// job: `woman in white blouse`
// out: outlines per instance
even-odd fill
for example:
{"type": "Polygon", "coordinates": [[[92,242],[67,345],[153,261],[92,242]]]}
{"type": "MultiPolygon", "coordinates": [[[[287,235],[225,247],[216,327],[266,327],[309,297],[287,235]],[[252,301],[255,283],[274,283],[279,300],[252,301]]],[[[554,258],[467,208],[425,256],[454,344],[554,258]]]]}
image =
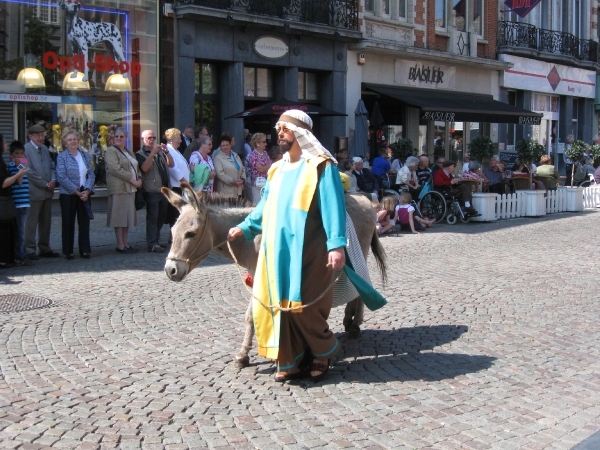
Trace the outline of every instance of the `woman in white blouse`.
{"type": "MultiPolygon", "coordinates": [[[[181,143],[181,131],[175,128],[172,128],[165,131],[165,137],[167,141],[167,151],[171,156],[175,165],[168,168],[170,180],[171,189],[181,195],[181,182],[184,181],[189,183],[190,173],[188,164],[185,158],[178,150],[181,143]]],[[[167,215],[166,222],[172,227],[175,223],[179,215],[179,211],[170,204],[167,215]]]]}

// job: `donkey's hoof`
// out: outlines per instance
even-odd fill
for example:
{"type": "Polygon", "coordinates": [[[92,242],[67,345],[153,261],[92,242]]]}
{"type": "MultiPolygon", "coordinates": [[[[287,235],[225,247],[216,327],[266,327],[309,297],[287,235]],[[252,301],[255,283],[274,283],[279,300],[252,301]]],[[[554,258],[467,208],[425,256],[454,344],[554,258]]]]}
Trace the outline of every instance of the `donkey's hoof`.
{"type": "Polygon", "coordinates": [[[250,364],[250,360],[249,356],[239,357],[236,356],[236,360],[235,363],[238,368],[244,368],[249,366],[250,364]]]}
{"type": "Polygon", "coordinates": [[[359,326],[352,325],[349,329],[348,333],[348,337],[354,339],[355,339],[361,336],[361,331],[359,326]]]}
{"type": "Polygon", "coordinates": [[[343,324],[345,332],[348,332],[350,329],[352,325],[352,319],[345,319],[347,318],[343,319],[343,324]]]}

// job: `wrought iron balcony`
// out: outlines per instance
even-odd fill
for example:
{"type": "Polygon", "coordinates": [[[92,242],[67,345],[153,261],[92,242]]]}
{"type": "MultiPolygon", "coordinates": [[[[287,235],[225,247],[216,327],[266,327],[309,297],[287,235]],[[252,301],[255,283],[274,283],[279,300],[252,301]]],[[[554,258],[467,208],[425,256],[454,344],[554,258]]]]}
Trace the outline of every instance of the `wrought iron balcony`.
{"type": "Polygon", "coordinates": [[[580,39],[570,33],[541,29],[529,24],[516,22],[500,21],[498,26],[497,47],[515,47],[533,50],[547,54],[558,54],[571,57],[583,61],[588,61],[596,63],[600,62],[599,45],[596,41],[580,39]]]}
{"type": "Polygon", "coordinates": [[[351,30],[358,30],[358,0],[178,0],[177,5],[193,5],[224,10],[233,10],[242,11],[252,14],[302,22],[323,25],[351,30]]]}

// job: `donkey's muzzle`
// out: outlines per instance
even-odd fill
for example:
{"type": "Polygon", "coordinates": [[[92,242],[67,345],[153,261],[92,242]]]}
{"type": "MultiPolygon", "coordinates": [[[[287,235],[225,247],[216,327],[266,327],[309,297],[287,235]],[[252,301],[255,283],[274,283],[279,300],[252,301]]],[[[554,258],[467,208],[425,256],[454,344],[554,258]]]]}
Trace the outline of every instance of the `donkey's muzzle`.
{"type": "Polygon", "coordinates": [[[186,262],[169,259],[167,258],[164,269],[166,274],[171,281],[181,281],[185,278],[188,273],[188,268],[189,266],[186,262]]]}

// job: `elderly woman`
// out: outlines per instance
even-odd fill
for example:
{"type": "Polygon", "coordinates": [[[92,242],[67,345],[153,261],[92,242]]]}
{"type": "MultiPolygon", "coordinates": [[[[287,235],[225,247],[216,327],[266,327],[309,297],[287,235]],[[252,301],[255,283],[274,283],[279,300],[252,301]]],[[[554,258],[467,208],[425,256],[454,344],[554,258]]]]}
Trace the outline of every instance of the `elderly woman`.
{"type": "Polygon", "coordinates": [[[409,187],[409,190],[416,190],[420,188],[416,172],[417,167],[419,163],[419,159],[414,156],[409,156],[406,160],[405,164],[400,169],[397,174],[396,179],[396,185],[404,185],[409,187]]]}
{"type": "Polygon", "coordinates": [[[199,149],[191,154],[190,159],[190,179],[198,179],[198,173],[201,169],[206,172],[206,181],[200,184],[193,184],[196,190],[201,189],[205,192],[213,193],[213,189],[214,179],[216,175],[216,171],[212,159],[209,155],[212,148],[212,138],[208,136],[201,136],[199,142],[199,149]]]}
{"type": "Polygon", "coordinates": [[[546,189],[551,190],[556,190],[558,186],[558,181],[560,177],[557,170],[554,166],[550,164],[551,160],[550,156],[546,155],[543,155],[540,160],[541,165],[537,168],[536,172],[536,176],[540,176],[547,177],[548,181],[547,184],[546,189]]]}
{"type": "Polygon", "coordinates": [[[107,175],[106,181],[108,198],[107,207],[107,226],[114,228],[117,242],[116,252],[121,253],[136,253],[137,249],[130,246],[128,242],[128,234],[129,228],[137,225],[137,212],[135,206],[135,193],[143,184],[138,169],[138,161],[133,153],[125,147],[127,134],[124,129],[119,127],[114,131],[114,145],[107,148],[105,156],[107,175]]]}
{"type": "Polygon", "coordinates": [[[481,166],[479,162],[475,161],[468,162],[468,170],[462,172],[462,178],[464,179],[471,180],[480,181],[487,184],[487,179],[481,170],[481,166]]]}
{"type": "Polygon", "coordinates": [[[243,186],[245,182],[246,174],[245,168],[240,158],[236,153],[232,151],[232,139],[229,133],[222,133],[220,145],[221,151],[215,157],[213,161],[216,169],[216,191],[227,196],[241,197],[243,193],[243,186]]]}
{"type": "Polygon", "coordinates": [[[91,164],[89,153],[81,151],[78,146],[79,142],[78,132],[72,130],[66,132],[62,138],[63,151],[58,155],[56,163],[56,174],[59,185],[59,200],[61,209],[62,229],[62,251],[68,260],[74,259],[73,251],[75,232],[75,220],[77,217],[78,231],[78,240],[79,252],[82,258],[89,259],[91,251],[90,238],[90,196],[93,192],[95,177],[91,164]]]}
{"type": "MultiPolygon", "coordinates": [[[[181,181],[189,182],[190,174],[189,167],[185,158],[179,151],[178,149],[182,141],[180,129],[172,128],[166,130],[164,134],[167,141],[167,151],[171,156],[175,165],[169,168],[169,172],[171,189],[181,195],[181,181]]],[[[172,228],[179,216],[179,211],[169,203],[166,221],[172,228]]]]}
{"type": "Polygon", "coordinates": [[[253,150],[246,160],[246,183],[244,187],[244,194],[246,198],[256,205],[261,200],[261,191],[266,183],[267,172],[271,166],[272,162],[266,150],[267,142],[265,133],[255,133],[250,140],[250,144],[253,150]]]}

